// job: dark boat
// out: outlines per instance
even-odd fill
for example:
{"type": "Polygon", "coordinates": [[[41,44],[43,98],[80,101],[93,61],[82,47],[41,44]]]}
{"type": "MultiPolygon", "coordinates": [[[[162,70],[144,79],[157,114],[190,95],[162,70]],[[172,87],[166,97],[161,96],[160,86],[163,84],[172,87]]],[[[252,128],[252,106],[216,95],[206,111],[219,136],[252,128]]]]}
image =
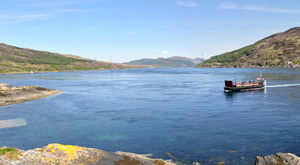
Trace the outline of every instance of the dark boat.
{"type": "Polygon", "coordinates": [[[244,81],[241,83],[233,83],[233,81],[229,80],[225,80],[225,83],[224,92],[237,92],[242,91],[255,90],[264,89],[266,85],[266,80],[261,76],[255,80],[251,81],[250,80],[248,84],[246,81],[244,81]]]}

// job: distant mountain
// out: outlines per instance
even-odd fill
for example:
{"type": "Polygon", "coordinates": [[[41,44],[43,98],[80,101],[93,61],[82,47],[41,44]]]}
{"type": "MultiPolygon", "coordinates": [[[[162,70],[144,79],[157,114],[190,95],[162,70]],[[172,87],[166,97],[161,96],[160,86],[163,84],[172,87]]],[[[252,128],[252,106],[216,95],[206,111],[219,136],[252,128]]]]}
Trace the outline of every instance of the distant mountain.
{"type": "Polygon", "coordinates": [[[0,73],[27,73],[31,71],[37,72],[58,71],[63,71],[86,70],[94,70],[115,69],[136,68],[136,66],[130,66],[122,64],[111,63],[92,60],[72,55],[67,55],[42,51],[35,50],[24,48],[20,48],[8,45],[2,43],[0,46],[0,73]]]}
{"type": "Polygon", "coordinates": [[[281,33],[274,34],[255,43],[251,45],[229,52],[220,55],[214,56],[204,62],[197,65],[196,67],[257,67],[300,67],[300,27],[295,27],[281,33]]]}
{"type": "Polygon", "coordinates": [[[146,58],[129,62],[123,64],[134,65],[141,65],[153,67],[163,67],[161,68],[168,67],[192,67],[199,63],[200,62],[204,61],[204,59],[200,58],[193,59],[179,56],[173,56],[175,57],[165,58],[150,59],[146,58]]]}

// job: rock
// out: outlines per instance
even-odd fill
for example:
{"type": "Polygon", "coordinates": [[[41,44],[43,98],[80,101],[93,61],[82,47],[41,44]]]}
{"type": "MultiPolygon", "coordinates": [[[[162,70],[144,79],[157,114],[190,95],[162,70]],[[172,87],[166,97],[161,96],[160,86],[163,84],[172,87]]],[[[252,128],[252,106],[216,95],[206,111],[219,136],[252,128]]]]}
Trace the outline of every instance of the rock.
{"type": "Polygon", "coordinates": [[[133,153],[130,153],[118,151],[115,153],[124,157],[129,157],[133,159],[137,160],[141,163],[139,164],[147,165],[147,164],[151,165],[153,164],[162,165],[172,165],[175,163],[165,161],[163,160],[157,159],[153,159],[146,157],[145,156],[133,153]]]}
{"type": "Polygon", "coordinates": [[[24,150],[15,149],[18,151],[14,151],[15,157],[9,157],[10,153],[3,155],[0,154],[0,164],[32,165],[43,164],[60,164],[75,165],[80,164],[91,165],[95,164],[112,165],[137,165],[141,164],[146,165],[176,165],[173,163],[169,162],[159,159],[153,159],[149,158],[136,154],[132,153],[118,152],[115,153],[111,152],[107,152],[99,149],[87,148],[78,146],[57,144],[50,144],[42,148],[37,148],[33,150],[23,151],[24,150]]]}
{"type": "Polygon", "coordinates": [[[49,89],[43,88],[39,86],[29,86],[19,87],[15,87],[2,83],[0,83],[0,106],[18,103],[31,100],[38,99],[50,96],[61,92],[62,91],[51,89],[49,89]]]}
{"type": "Polygon", "coordinates": [[[274,155],[270,155],[263,157],[257,156],[255,160],[255,165],[300,165],[300,157],[298,157],[294,154],[288,153],[277,153],[274,155]]]}

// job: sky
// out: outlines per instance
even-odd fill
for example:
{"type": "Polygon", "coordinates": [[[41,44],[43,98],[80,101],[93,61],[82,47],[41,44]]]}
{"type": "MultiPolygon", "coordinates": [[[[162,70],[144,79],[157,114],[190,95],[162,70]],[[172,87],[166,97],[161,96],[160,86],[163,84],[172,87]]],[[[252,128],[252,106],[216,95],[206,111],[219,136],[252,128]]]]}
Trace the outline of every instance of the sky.
{"type": "Polygon", "coordinates": [[[123,62],[144,58],[152,58],[178,56],[183,56],[191,58],[203,58],[207,59],[213,56],[237,49],[253,43],[274,33],[282,32],[296,26],[300,26],[300,0],[295,0],[0,0],[0,42],[14,46],[74,55],[102,61],[123,62]]]}

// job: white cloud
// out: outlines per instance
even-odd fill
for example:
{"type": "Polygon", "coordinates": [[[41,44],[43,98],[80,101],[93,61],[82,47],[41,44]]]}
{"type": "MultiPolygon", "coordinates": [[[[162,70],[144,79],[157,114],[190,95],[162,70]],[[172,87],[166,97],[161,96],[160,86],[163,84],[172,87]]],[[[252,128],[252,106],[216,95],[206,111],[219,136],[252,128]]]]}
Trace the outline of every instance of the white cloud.
{"type": "Polygon", "coordinates": [[[46,8],[52,7],[56,7],[72,5],[77,4],[75,5],[85,4],[89,4],[101,2],[104,0],[62,0],[53,0],[49,1],[43,0],[19,0],[21,4],[28,6],[37,7],[48,7],[46,8]]]}
{"type": "Polygon", "coordinates": [[[164,50],[162,51],[156,51],[156,53],[163,54],[169,54],[171,52],[164,50]]]}
{"type": "Polygon", "coordinates": [[[22,4],[24,5],[34,7],[52,7],[65,6],[71,3],[67,1],[47,1],[49,2],[45,1],[26,1],[22,4]]]}
{"type": "Polygon", "coordinates": [[[290,13],[288,14],[296,13],[300,13],[298,12],[300,11],[291,9],[275,8],[268,8],[261,6],[246,5],[240,8],[243,10],[256,11],[268,12],[279,13],[290,13]]]}
{"type": "Polygon", "coordinates": [[[69,14],[79,12],[85,12],[85,10],[81,10],[80,7],[81,5],[90,4],[94,4],[102,2],[104,0],[53,0],[49,1],[45,0],[14,0],[12,1],[16,1],[17,5],[23,8],[29,8],[32,12],[28,14],[27,9],[26,9],[25,13],[21,11],[17,11],[11,10],[11,12],[5,15],[0,16],[0,23],[2,24],[6,24],[22,22],[29,21],[41,20],[52,19],[56,18],[63,14],[69,14]],[[43,13],[37,13],[34,11],[43,11],[43,13]],[[76,4],[79,8],[73,8],[76,4]]]}
{"type": "Polygon", "coordinates": [[[238,7],[239,6],[235,3],[231,2],[226,2],[228,3],[221,3],[218,8],[221,9],[237,9],[238,7]]]}
{"type": "Polygon", "coordinates": [[[33,14],[31,15],[23,15],[15,17],[18,19],[36,19],[49,17],[51,15],[45,14],[33,14]]]}
{"type": "Polygon", "coordinates": [[[62,9],[60,10],[59,11],[59,12],[66,13],[72,13],[76,12],[80,12],[83,10],[75,9],[62,9]]]}
{"type": "Polygon", "coordinates": [[[228,2],[226,3],[222,3],[217,7],[220,9],[234,9],[238,10],[255,11],[263,12],[278,13],[286,13],[291,14],[296,13],[300,13],[300,11],[298,10],[291,9],[275,8],[271,8],[262,6],[254,5],[246,5],[240,6],[237,4],[232,2],[228,2]]]}
{"type": "Polygon", "coordinates": [[[176,2],[178,6],[191,7],[195,7],[199,6],[199,4],[193,1],[185,0],[177,0],[176,2]]]}
{"type": "Polygon", "coordinates": [[[0,24],[6,24],[22,22],[29,21],[38,20],[42,20],[49,19],[53,18],[53,15],[47,14],[25,14],[23,15],[4,15],[0,16],[0,24]]]}

